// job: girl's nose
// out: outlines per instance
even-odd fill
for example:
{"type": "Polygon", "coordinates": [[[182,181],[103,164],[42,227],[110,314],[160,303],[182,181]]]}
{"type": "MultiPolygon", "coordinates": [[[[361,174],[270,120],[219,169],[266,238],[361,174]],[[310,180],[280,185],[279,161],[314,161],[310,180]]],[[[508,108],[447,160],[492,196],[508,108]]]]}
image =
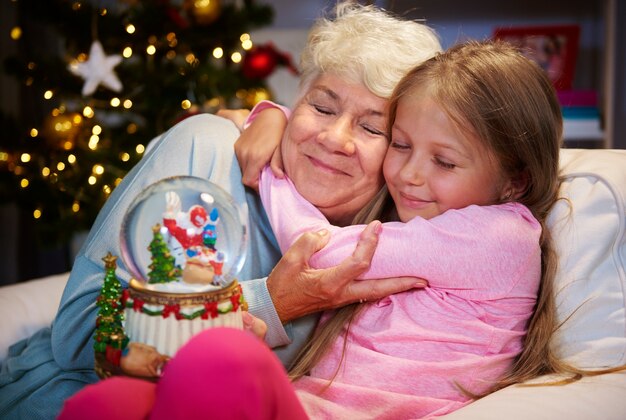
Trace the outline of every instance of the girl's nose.
{"type": "Polygon", "coordinates": [[[401,180],[405,183],[413,185],[420,185],[424,184],[425,177],[424,176],[424,162],[421,162],[419,159],[413,158],[406,161],[402,167],[399,175],[401,180]]]}
{"type": "Polygon", "coordinates": [[[321,132],[318,138],[320,143],[331,152],[343,154],[349,156],[354,155],[356,148],[353,137],[353,129],[351,120],[346,117],[338,117],[321,132]]]}

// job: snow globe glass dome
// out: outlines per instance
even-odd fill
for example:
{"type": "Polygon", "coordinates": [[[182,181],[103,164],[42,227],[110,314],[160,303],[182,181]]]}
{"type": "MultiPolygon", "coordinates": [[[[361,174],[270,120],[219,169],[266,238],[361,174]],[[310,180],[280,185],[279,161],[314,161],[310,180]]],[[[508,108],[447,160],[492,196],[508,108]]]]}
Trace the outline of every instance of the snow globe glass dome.
{"type": "Polygon", "coordinates": [[[122,259],[135,280],[141,283],[146,289],[170,293],[193,293],[222,289],[234,281],[244,262],[247,237],[247,230],[240,209],[230,194],[217,185],[205,179],[189,176],[179,176],[163,179],[149,186],[134,200],[126,214],[121,228],[121,243],[122,259]]]}

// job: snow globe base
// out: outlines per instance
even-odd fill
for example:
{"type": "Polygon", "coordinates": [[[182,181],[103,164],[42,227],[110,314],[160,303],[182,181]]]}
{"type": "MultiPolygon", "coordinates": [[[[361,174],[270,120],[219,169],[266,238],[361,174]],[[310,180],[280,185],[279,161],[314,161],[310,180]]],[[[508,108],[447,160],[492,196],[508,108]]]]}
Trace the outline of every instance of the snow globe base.
{"type": "Polygon", "coordinates": [[[242,311],[247,309],[247,305],[244,301],[240,286],[236,280],[222,289],[196,293],[170,293],[148,289],[143,283],[132,279],[129,284],[125,305],[125,331],[131,341],[140,342],[155,347],[160,354],[171,356],[194,335],[208,328],[220,327],[243,328],[242,311]]]}
{"type": "MultiPolygon", "coordinates": [[[[166,293],[147,289],[143,283],[131,279],[129,287],[122,293],[121,302],[125,309],[124,333],[130,340],[154,347],[160,354],[171,357],[194,335],[208,328],[223,327],[243,329],[242,311],[247,310],[247,304],[242,296],[241,288],[236,280],[223,289],[199,293],[166,293]]],[[[95,372],[101,379],[121,375],[135,377],[151,381],[157,381],[159,377],[147,377],[130,375],[123,370],[115,359],[121,357],[121,351],[109,348],[104,352],[95,352],[95,372]]]]}

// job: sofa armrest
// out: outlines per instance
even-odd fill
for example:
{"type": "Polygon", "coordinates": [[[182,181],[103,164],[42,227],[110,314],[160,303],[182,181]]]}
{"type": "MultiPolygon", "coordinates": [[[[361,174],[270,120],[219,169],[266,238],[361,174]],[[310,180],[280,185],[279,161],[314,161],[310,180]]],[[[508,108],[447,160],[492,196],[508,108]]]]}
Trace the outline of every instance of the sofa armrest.
{"type": "Polygon", "coordinates": [[[0,363],[6,358],[10,346],[16,342],[28,337],[38,330],[51,324],[56,314],[69,273],[60,274],[7,286],[0,287],[0,363]]]}

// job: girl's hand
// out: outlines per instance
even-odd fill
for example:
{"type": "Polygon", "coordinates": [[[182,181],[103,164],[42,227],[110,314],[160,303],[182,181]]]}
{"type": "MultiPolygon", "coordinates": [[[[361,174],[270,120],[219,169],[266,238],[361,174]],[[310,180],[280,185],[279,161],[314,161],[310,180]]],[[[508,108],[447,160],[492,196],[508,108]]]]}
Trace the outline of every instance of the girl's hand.
{"type": "Polygon", "coordinates": [[[241,133],[243,130],[243,126],[247,118],[251,111],[247,109],[237,109],[233,110],[229,109],[221,109],[217,111],[217,115],[224,118],[231,120],[235,124],[241,133]]]}
{"type": "Polygon", "coordinates": [[[330,235],[325,231],[305,233],[286,252],[270,274],[267,280],[267,287],[281,321],[287,322],[305,315],[323,310],[338,308],[354,302],[375,301],[392,294],[427,286],[426,280],[409,277],[363,280],[357,280],[369,267],[378,242],[377,230],[380,223],[376,221],[369,224],[364,230],[353,254],[337,266],[324,269],[312,269],[308,262],[312,255],[327,244],[330,235]]]}
{"type": "Polygon", "coordinates": [[[250,332],[262,340],[264,340],[267,330],[267,324],[263,320],[252,315],[248,311],[243,311],[242,313],[244,330],[250,332]]]}
{"type": "Polygon", "coordinates": [[[280,157],[280,144],[287,122],[286,115],[278,108],[268,108],[259,112],[259,113],[249,127],[244,130],[235,144],[235,151],[242,173],[242,180],[243,184],[258,191],[259,175],[264,166],[270,163],[274,173],[279,179],[284,176],[282,164],[280,157]]]}

